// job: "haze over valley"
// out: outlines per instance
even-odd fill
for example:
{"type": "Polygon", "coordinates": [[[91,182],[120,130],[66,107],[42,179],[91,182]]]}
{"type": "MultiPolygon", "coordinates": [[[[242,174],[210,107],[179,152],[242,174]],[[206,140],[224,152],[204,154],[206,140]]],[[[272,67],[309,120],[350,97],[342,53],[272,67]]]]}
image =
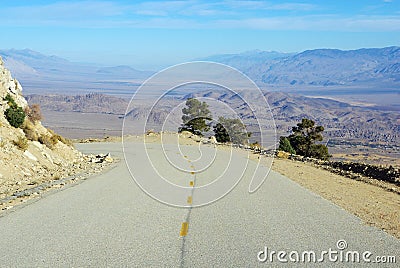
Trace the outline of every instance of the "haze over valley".
{"type": "MultiPolygon", "coordinates": [[[[246,74],[263,90],[296,93],[304,95],[331,98],[350,103],[377,106],[381,109],[400,110],[398,101],[400,82],[400,69],[399,65],[400,47],[389,47],[377,49],[361,49],[349,51],[343,51],[335,49],[322,49],[310,50],[299,53],[284,53],[260,51],[256,50],[237,54],[230,54],[218,55],[195,59],[218,62],[234,67],[246,74]]],[[[5,64],[25,85],[26,94],[61,93],[69,95],[87,93],[98,93],[124,96],[130,98],[141,82],[160,70],[142,71],[129,66],[105,66],[100,63],[85,64],[71,62],[56,56],[49,56],[30,50],[0,50],[0,55],[4,57],[5,64]]]]}

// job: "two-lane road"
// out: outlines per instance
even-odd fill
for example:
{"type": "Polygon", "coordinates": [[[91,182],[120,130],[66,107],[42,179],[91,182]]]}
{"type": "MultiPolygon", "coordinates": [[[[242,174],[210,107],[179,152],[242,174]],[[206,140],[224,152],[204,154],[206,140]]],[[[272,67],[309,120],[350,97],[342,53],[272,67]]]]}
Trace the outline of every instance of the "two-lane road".
{"type": "MultiPolygon", "coordinates": [[[[377,229],[364,225],[359,219],[281,175],[272,171],[260,189],[254,195],[247,192],[255,162],[250,160],[242,179],[232,191],[217,202],[197,208],[178,208],[160,203],[143,192],[132,179],[124,161],[120,161],[116,167],[103,174],[95,176],[82,183],[46,197],[0,218],[0,267],[201,267],[272,267],[284,265],[288,267],[317,265],[321,267],[372,267],[378,264],[331,262],[326,254],[324,263],[279,263],[276,253],[272,264],[269,259],[264,263],[258,262],[257,254],[268,246],[268,251],[298,251],[301,255],[303,251],[315,251],[318,259],[322,251],[337,250],[337,240],[347,241],[347,248],[342,251],[372,252],[371,259],[379,255],[396,255],[399,262],[400,241],[377,229]],[[185,221],[188,228],[182,237],[182,225],[185,221]]],[[[177,191],[175,198],[195,205],[198,186],[207,185],[215,179],[215,174],[222,174],[226,165],[230,163],[230,176],[243,174],[243,163],[248,160],[246,154],[235,152],[232,158],[228,151],[208,147],[200,152],[197,146],[183,146],[180,153],[173,145],[160,150],[160,144],[148,144],[148,153],[159,173],[178,185],[191,186],[191,181],[195,182],[194,189],[189,189],[188,194],[177,191]],[[190,170],[205,169],[201,172],[194,173],[190,170]],[[164,152],[171,158],[165,162],[164,152]]],[[[150,177],[154,169],[148,169],[147,156],[143,157],[135,142],[126,147],[128,159],[135,171],[150,177]]],[[[114,143],[79,144],[79,149],[85,152],[99,153],[108,152],[123,158],[121,145],[114,143]]],[[[397,267],[392,264],[385,264],[380,267],[397,267]]],[[[159,189],[161,194],[166,190],[159,189]]]]}

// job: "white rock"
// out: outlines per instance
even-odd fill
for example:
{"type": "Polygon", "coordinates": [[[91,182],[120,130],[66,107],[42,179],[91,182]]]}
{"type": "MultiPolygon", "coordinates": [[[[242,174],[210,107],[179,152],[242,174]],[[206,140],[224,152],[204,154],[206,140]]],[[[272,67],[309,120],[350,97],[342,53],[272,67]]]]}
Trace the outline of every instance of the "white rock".
{"type": "Polygon", "coordinates": [[[40,142],[36,141],[32,141],[32,145],[33,145],[38,148],[41,149],[43,148],[43,146],[40,142]]]}
{"type": "Polygon", "coordinates": [[[105,163],[106,162],[112,163],[114,161],[112,157],[108,154],[104,159],[105,163]]]}
{"type": "Polygon", "coordinates": [[[30,159],[34,161],[38,161],[38,159],[31,153],[27,150],[22,154],[25,156],[30,159]]]}
{"type": "Polygon", "coordinates": [[[10,92],[15,95],[17,94],[16,85],[13,79],[11,79],[8,83],[7,88],[8,86],[9,92],[10,92]]]}
{"type": "Polygon", "coordinates": [[[208,139],[210,139],[210,142],[214,144],[218,142],[217,141],[215,137],[216,136],[212,136],[208,139]]]}

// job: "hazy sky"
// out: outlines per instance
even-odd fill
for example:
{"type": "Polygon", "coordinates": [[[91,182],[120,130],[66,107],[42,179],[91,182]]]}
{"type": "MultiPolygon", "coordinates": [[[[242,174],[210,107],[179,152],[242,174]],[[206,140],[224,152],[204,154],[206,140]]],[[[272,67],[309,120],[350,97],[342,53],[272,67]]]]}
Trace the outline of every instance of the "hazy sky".
{"type": "Polygon", "coordinates": [[[47,54],[54,54],[72,60],[99,63],[107,65],[126,64],[139,68],[156,68],[214,54],[235,53],[256,49],[294,52],[317,48],[328,48],[351,49],[365,47],[379,47],[400,45],[400,0],[345,0],[252,1],[106,1],[96,0],[92,1],[0,0],[0,48],[29,48],[47,54]]]}

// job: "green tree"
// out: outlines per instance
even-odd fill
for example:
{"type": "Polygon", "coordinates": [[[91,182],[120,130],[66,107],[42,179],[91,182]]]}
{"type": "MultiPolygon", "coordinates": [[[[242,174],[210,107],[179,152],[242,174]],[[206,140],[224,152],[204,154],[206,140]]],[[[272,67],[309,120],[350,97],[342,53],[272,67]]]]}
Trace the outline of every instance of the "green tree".
{"type": "Polygon", "coordinates": [[[330,156],[328,152],[328,148],[322,144],[314,144],[318,141],[322,141],[323,137],[322,133],[324,130],[324,126],[316,126],[314,121],[303,117],[302,121],[292,128],[293,134],[289,135],[287,138],[291,146],[297,154],[309,157],[313,157],[323,159],[329,159],[330,156]]]}
{"type": "Polygon", "coordinates": [[[310,151],[309,155],[315,158],[323,159],[324,160],[328,160],[331,156],[328,151],[328,147],[322,144],[314,144],[310,146],[310,151]]]}
{"type": "Polygon", "coordinates": [[[216,140],[223,143],[227,142],[231,142],[237,144],[244,144],[248,143],[248,139],[252,134],[247,132],[245,126],[240,119],[234,119],[222,117],[219,117],[218,122],[213,128],[215,135],[216,140]]]}
{"type": "Polygon", "coordinates": [[[290,143],[290,142],[287,137],[280,137],[279,150],[291,153],[292,154],[296,154],[296,151],[295,151],[290,143]]]}
{"type": "Polygon", "coordinates": [[[206,102],[201,102],[198,100],[193,98],[189,98],[186,102],[186,107],[182,109],[183,114],[182,118],[183,124],[179,129],[179,132],[188,131],[199,136],[203,136],[203,132],[207,132],[210,128],[206,121],[212,120],[211,113],[206,102]]]}

